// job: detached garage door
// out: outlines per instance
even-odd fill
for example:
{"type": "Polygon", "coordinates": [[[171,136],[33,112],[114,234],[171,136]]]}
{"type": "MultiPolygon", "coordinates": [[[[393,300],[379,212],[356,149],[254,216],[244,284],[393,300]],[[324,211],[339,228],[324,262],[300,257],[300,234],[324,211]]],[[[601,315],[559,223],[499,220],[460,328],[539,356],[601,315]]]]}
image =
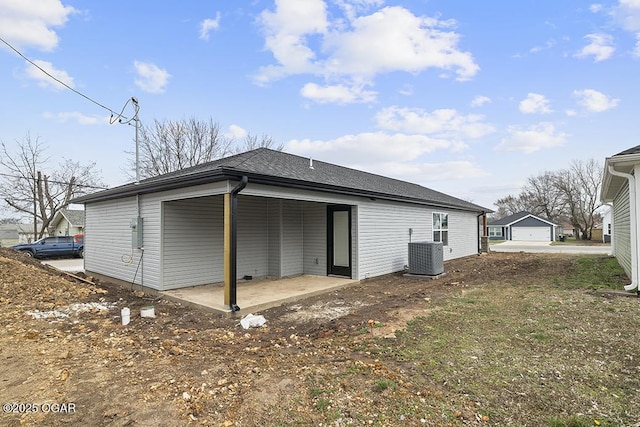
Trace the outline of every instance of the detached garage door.
{"type": "Polygon", "coordinates": [[[512,240],[523,241],[543,241],[547,242],[551,240],[550,235],[551,230],[550,227],[512,227],[512,240]]]}

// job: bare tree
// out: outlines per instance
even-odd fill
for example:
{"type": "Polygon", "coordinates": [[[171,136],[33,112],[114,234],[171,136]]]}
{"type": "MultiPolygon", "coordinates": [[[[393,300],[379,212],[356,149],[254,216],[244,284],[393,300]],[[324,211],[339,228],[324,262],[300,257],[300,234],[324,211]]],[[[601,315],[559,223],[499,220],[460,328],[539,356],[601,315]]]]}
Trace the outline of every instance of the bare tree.
{"type": "MultiPolygon", "coordinates": [[[[259,137],[248,134],[241,143],[232,138],[227,137],[220,132],[219,124],[210,119],[206,121],[190,118],[177,121],[165,120],[166,121],[155,120],[151,126],[141,126],[139,136],[139,175],[142,179],[164,174],[204,163],[233,154],[262,147],[282,149],[282,145],[276,147],[273,139],[265,135],[259,137]]],[[[131,161],[130,170],[134,171],[133,176],[135,176],[135,161],[131,161]]]]}
{"type": "Polygon", "coordinates": [[[500,199],[493,203],[498,207],[498,208],[492,217],[498,218],[502,218],[506,216],[512,215],[518,212],[528,210],[528,208],[520,196],[509,195],[500,199]]]}
{"type": "Polygon", "coordinates": [[[524,204],[529,207],[527,210],[533,214],[556,222],[563,216],[565,204],[560,191],[555,184],[556,174],[552,172],[545,171],[542,175],[529,177],[523,188],[520,198],[526,201],[524,204]]]}
{"type": "Polygon", "coordinates": [[[104,188],[95,170],[95,164],[84,166],[65,158],[58,169],[48,173],[44,171],[50,159],[45,156],[46,147],[41,144],[39,137],[33,138],[28,133],[22,141],[17,143],[17,153],[11,154],[5,143],[1,143],[0,163],[4,168],[6,173],[2,174],[0,193],[6,204],[13,210],[33,218],[34,230],[34,237],[41,238],[58,211],[68,206],[71,199],[84,194],[96,188],[104,188]]]}
{"type": "Polygon", "coordinates": [[[554,222],[559,222],[566,219],[570,221],[574,229],[578,231],[582,239],[590,240],[595,221],[599,218],[597,211],[601,205],[599,201],[599,192],[601,184],[601,166],[596,160],[592,159],[587,161],[573,161],[569,168],[555,172],[545,172],[541,175],[529,177],[518,197],[510,195],[496,201],[498,217],[506,216],[523,210],[541,216],[554,222]]]}
{"type": "Polygon", "coordinates": [[[594,158],[587,161],[573,161],[569,169],[564,170],[558,173],[556,177],[555,187],[561,192],[567,214],[574,228],[579,231],[583,240],[590,240],[595,222],[598,216],[597,209],[602,206],[599,199],[599,194],[602,178],[601,173],[602,169],[599,163],[594,158]]]}
{"type": "Polygon", "coordinates": [[[255,135],[249,133],[245,137],[242,146],[238,147],[237,152],[242,152],[251,150],[259,148],[269,148],[274,149],[280,151],[284,149],[284,144],[280,144],[276,145],[275,141],[269,136],[263,134],[260,139],[255,135]]]}

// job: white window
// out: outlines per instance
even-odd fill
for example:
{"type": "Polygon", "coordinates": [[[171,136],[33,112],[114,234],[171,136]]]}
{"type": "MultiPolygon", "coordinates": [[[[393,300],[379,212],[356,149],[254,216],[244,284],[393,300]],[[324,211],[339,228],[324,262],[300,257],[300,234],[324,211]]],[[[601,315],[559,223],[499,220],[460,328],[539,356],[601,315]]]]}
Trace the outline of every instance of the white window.
{"type": "Polygon", "coordinates": [[[490,237],[501,237],[503,236],[502,231],[502,227],[488,227],[489,238],[490,237]]]}
{"type": "Polygon", "coordinates": [[[448,214],[442,213],[433,213],[433,242],[442,242],[444,246],[448,246],[448,214]]]}

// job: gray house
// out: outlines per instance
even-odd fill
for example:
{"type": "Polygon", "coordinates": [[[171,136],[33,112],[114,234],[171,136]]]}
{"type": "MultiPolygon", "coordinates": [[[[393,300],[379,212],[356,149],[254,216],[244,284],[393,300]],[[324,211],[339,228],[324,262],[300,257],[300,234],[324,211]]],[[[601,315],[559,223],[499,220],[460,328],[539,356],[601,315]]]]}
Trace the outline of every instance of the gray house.
{"type": "Polygon", "coordinates": [[[556,224],[525,211],[521,211],[512,215],[507,216],[497,220],[493,220],[488,223],[488,235],[490,239],[495,240],[537,241],[544,242],[549,242],[555,240],[556,228],[556,224]]]}
{"type": "Polygon", "coordinates": [[[624,288],[628,290],[638,289],[639,277],[638,266],[639,246],[640,242],[638,225],[640,208],[640,184],[637,177],[640,176],[640,144],[606,159],[601,194],[601,202],[613,205],[610,221],[612,252],[626,273],[631,279],[632,283],[624,288]]]}
{"type": "Polygon", "coordinates": [[[337,275],[359,280],[403,270],[408,261],[408,242],[413,241],[443,241],[445,260],[477,254],[480,250],[482,222],[488,209],[415,184],[268,149],[261,148],[197,166],[77,198],[72,202],[85,204],[85,269],[89,274],[100,275],[146,286],[160,291],[223,282],[225,285],[225,306],[234,307],[236,278],[248,276],[279,278],[298,275],[337,275]]]}
{"type": "Polygon", "coordinates": [[[51,231],[50,236],[72,236],[76,234],[80,234],[83,232],[84,224],[84,210],[62,209],[56,213],[49,227],[51,231]]]}

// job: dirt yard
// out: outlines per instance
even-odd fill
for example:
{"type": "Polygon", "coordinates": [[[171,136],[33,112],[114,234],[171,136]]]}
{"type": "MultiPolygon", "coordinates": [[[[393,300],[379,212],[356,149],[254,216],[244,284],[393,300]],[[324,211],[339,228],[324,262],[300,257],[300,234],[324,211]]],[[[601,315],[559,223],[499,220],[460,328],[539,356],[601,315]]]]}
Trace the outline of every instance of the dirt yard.
{"type": "MultiPolygon", "coordinates": [[[[579,269],[576,256],[493,253],[445,263],[446,276],[437,280],[410,279],[398,274],[371,279],[341,290],[261,312],[267,320],[265,327],[241,329],[238,318],[228,318],[160,299],[153,301],[141,292],[104,283],[92,285],[70,279],[8,250],[0,250],[0,400],[4,405],[0,425],[15,426],[137,426],[394,425],[569,425],[570,420],[590,420],[586,425],[633,425],[640,391],[639,344],[636,338],[638,299],[600,294],[563,279],[579,269]],[[567,378],[573,356],[580,349],[586,377],[567,378]],[[562,334],[576,334],[593,324],[583,337],[587,346],[577,346],[562,334]],[[502,325],[492,329],[494,320],[513,315],[519,325],[502,325]],[[153,304],[156,318],[140,318],[140,307],[153,304]],[[120,310],[124,307],[131,307],[131,323],[121,325],[120,310]],[[579,390],[578,381],[594,381],[587,391],[579,390]],[[485,317],[461,328],[475,313],[485,317]],[[430,352],[440,351],[439,356],[421,353],[426,342],[430,352]],[[464,345],[463,336],[473,341],[473,346],[464,345]],[[602,364],[613,365],[613,371],[603,370],[602,364]],[[517,347],[530,353],[510,352],[517,347]],[[558,353],[563,358],[545,360],[558,353]]],[[[617,270],[604,287],[621,288],[627,281],[617,270]]]]}

